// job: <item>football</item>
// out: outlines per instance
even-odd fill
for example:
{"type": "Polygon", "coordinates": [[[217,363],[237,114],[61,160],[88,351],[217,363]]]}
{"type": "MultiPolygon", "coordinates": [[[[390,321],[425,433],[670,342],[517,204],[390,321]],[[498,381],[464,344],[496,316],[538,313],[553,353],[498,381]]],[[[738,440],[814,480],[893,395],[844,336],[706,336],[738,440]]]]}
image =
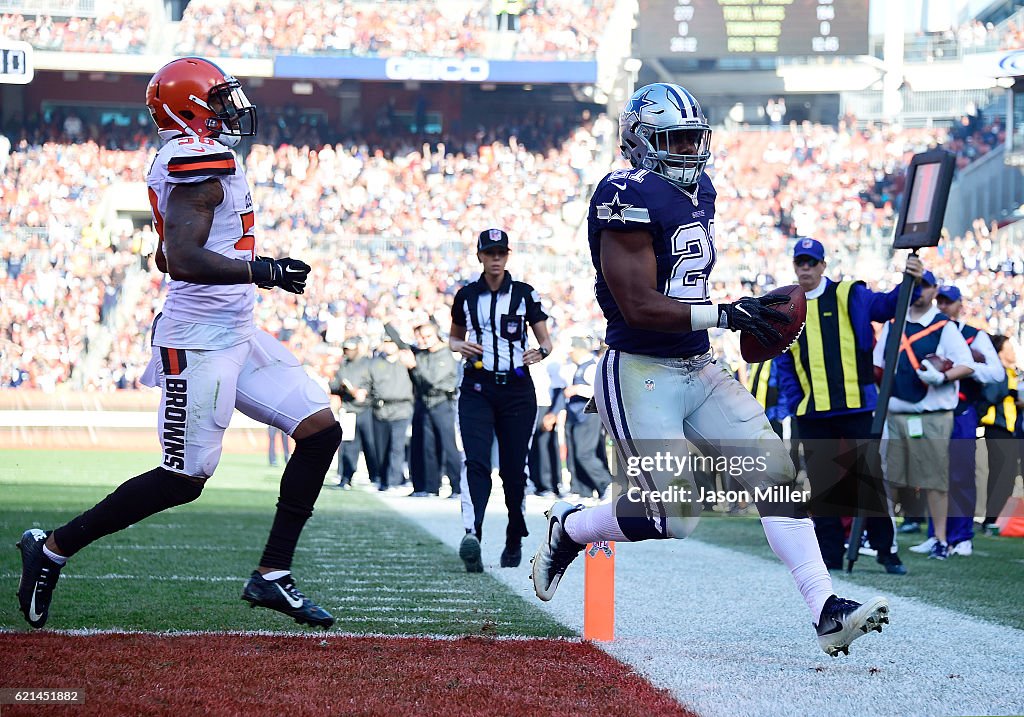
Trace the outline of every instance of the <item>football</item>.
{"type": "Polygon", "coordinates": [[[781,355],[798,339],[805,325],[806,313],[806,299],[803,291],[797,284],[774,289],[769,295],[786,295],[790,301],[772,307],[789,317],[789,323],[785,324],[772,322],[782,335],[780,340],[767,346],[763,345],[751,334],[742,331],[740,338],[741,354],[744,360],[750,363],[767,361],[781,355]]]}
{"type": "Polygon", "coordinates": [[[947,371],[953,368],[953,362],[947,358],[938,355],[933,353],[925,356],[923,360],[928,362],[937,370],[941,372],[947,371]]]}

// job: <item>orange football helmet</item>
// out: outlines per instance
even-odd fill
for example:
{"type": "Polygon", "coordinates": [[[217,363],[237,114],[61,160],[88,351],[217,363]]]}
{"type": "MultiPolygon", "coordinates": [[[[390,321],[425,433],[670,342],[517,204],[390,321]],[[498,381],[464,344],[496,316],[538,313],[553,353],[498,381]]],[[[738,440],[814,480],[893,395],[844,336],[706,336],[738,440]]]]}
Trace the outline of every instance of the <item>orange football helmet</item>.
{"type": "Polygon", "coordinates": [[[209,137],[229,146],[235,146],[242,137],[255,135],[257,127],[256,108],[246,97],[238,80],[210,61],[196,57],[184,57],[172,61],[156,72],[147,86],[146,104],[159,130],[175,131],[200,137],[209,137]]]}

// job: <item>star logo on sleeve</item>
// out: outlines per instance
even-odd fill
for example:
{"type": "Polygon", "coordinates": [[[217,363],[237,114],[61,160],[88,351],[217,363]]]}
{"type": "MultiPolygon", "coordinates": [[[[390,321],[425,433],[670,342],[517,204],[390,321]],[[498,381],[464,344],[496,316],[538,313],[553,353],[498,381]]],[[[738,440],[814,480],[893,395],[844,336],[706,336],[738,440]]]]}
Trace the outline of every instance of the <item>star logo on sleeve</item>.
{"type": "Polygon", "coordinates": [[[618,220],[624,224],[628,222],[650,223],[649,211],[645,208],[622,202],[617,191],[611,201],[597,205],[597,219],[605,221],[618,220]]]}
{"type": "Polygon", "coordinates": [[[616,192],[611,202],[601,204],[600,207],[607,209],[607,214],[604,218],[608,220],[618,220],[624,223],[626,222],[625,214],[626,210],[631,209],[634,205],[621,202],[619,197],[619,193],[616,192]]]}

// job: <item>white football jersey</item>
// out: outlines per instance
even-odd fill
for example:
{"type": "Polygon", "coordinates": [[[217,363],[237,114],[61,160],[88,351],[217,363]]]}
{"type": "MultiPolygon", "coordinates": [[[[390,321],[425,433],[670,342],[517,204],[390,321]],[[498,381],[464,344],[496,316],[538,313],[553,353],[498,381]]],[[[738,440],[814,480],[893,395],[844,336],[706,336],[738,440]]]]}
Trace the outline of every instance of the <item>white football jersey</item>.
{"type": "MultiPolygon", "coordinates": [[[[148,193],[156,228],[162,245],[164,217],[169,196],[175,185],[218,179],[223,187],[224,201],[215,209],[212,227],[204,249],[238,260],[253,260],[255,256],[255,223],[250,191],[244,171],[230,149],[212,139],[183,136],[168,140],[158,152],[147,176],[148,193]]],[[[245,340],[253,333],[254,284],[207,285],[169,279],[168,291],[153,344],[178,348],[219,348],[245,340]]]]}

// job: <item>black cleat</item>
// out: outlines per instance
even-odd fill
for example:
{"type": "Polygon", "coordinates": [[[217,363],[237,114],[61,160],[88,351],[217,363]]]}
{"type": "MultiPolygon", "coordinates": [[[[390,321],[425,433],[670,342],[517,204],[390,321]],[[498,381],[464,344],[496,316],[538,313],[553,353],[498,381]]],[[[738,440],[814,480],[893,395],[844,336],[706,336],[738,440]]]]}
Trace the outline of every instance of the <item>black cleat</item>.
{"type": "Polygon", "coordinates": [[[278,611],[291,617],[299,624],[330,628],[335,621],[332,615],[314,603],[296,588],[291,574],[272,581],[265,580],[258,571],[254,571],[245,585],[241,598],[250,603],[250,607],[263,607],[278,611]]]}
{"type": "Polygon", "coordinates": [[[816,629],[820,646],[829,656],[836,657],[841,653],[849,655],[849,646],[856,639],[872,631],[882,632],[882,624],[889,624],[889,605],[883,597],[876,597],[863,604],[832,595],[825,603],[816,629]]]}
{"type": "Polygon", "coordinates": [[[564,530],[564,519],[572,513],[583,509],[583,505],[573,505],[565,501],[557,501],[546,513],[549,523],[546,538],[542,543],[533,559],[532,578],[537,596],[543,601],[550,601],[561,579],[569,565],[585,547],[573,541],[564,530]]]}
{"type": "Polygon", "coordinates": [[[43,552],[43,546],[49,534],[39,529],[26,530],[16,544],[21,553],[22,561],[22,574],[17,594],[20,608],[28,623],[34,628],[42,628],[46,623],[53,590],[56,584],[63,566],[49,559],[43,552]]]}
{"type": "Polygon", "coordinates": [[[466,571],[470,573],[483,573],[483,566],[479,539],[473,533],[467,533],[461,541],[459,551],[459,556],[465,564],[466,571]]]}
{"type": "Polygon", "coordinates": [[[521,542],[516,541],[514,542],[507,542],[500,558],[500,566],[504,568],[514,568],[520,565],[522,557],[521,542]]]}

